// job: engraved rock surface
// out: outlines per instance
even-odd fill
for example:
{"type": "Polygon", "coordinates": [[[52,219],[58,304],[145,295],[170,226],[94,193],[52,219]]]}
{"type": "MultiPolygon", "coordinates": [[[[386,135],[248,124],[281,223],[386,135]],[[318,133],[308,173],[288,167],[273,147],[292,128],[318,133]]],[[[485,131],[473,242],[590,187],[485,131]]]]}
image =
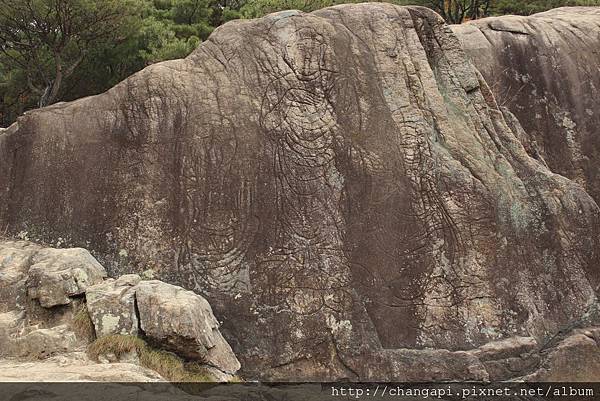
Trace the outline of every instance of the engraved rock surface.
{"type": "MultiPolygon", "coordinates": [[[[530,337],[541,343],[595,304],[600,270],[600,209],[588,192],[591,182],[555,174],[551,161],[533,155],[521,119],[500,108],[490,82],[473,66],[455,34],[438,15],[424,8],[375,3],[337,6],[308,14],[295,11],[276,13],[257,20],[233,21],[220,27],[186,59],[152,65],[103,94],[27,113],[0,135],[0,227],[52,244],[59,238],[70,246],[87,246],[113,276],[152,269],[156,277],[204,295],[224,323],[220,328],[251,377],[308,379],[439,380],[480,380],[490,376],[482,362],[467,350],[510,337],[530,337]]],[[[512,16],[493,25],[516,36],[521,26],[512,16]]],[[[581,61],[591,69],[598,67],[591,58],[581,61]]],[[[560,17],[567,20],[579,18],[566,11],[560,17]]]]}

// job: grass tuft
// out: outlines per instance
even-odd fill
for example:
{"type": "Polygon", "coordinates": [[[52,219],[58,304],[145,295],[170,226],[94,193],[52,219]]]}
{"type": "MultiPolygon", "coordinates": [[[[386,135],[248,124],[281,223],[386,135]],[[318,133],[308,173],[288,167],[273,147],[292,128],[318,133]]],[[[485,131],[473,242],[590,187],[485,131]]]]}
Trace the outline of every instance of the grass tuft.
{"type": "Polygon", "coordinates": [[[191,364],[187,364],[180,358],[176,355],[170,352],[150,347],[144,340],[138,337],[127,335],[109,335],[98,339],[88,346],[88,354],[91,359],[98,361],[100,356],[111,353],[118,358],[121,356],[133,351],[137,353],[141,365],[158,373],[167,380],[173,382],[211,382],[215,380],[204,370],[191,364]]]}
{"type": "Polygon", "coordinates": [[[89,357],[97,362],[101,355],[112,354],[119,358],[128,353],[135,352],[139,355],[144,352],[147,347],[146,343],[138,337],[126,335],[109,335],[97,339],[93,343],[89,345],[87,352],[89,357]]]}
{"type": "Polygon", "coordinates": [[[96,335],[94,325],[90,317],[85,303],[82,303],[77,311],[74,316],[72,321],[73,329],[75,333],[78,338],[90,342],[94,341],[96,339],[96,335]]]}

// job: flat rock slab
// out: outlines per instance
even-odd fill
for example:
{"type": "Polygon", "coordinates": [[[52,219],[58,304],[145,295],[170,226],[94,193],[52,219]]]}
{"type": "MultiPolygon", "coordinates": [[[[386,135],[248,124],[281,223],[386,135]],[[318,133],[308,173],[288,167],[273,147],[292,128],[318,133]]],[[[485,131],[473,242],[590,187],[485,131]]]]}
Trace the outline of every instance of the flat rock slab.
{"type": "Polygon", "coordinates": [[[93,363],[83,353],[72,353],[48,359],[43,361],[27,362],[11,360],[0,360],[0,381],[21,382],[61,382],[84,381],[129,382],[141,382],[164,381],[162,377],[154,372],[134,364],[124,363],[100,364],[93,363]]]}

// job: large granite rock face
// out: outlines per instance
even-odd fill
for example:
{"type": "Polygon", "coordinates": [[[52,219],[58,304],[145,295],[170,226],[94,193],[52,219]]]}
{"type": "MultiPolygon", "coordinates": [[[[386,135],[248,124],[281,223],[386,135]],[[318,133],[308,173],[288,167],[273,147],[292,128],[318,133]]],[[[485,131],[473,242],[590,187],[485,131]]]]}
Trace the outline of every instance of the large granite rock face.
{"type": "MultiPolygon", "coordinates": [[[[30,112],[0,135],[0,227],[38,240],[88,246],[113,275],[150,269],[159,277],[205,295],[224,322],[222,328],[250,377],[290,379],[481,380],[491,377],[484,363],[467,350],[507,337],[530,337],[541,343],[587,311],[595,302],[600,270],[600,212],[597,204],[579,183],[552,172],[541,159],[529,156],[520,121],[500,108],[489,85],[465,55],[458,39],[440,17],[425,8],[374,4],[336,6],[309,14],[289,10],[252,21],[235,21],[221,26],[189,58],[153,65],[101,95],[30,112]]],[[[598,67],[590,57],[588,68],[598,67]]],[[[576,18],[565,11],[563,19],[576,18]]]]}
{"type": "Polygon", "coordinates": [[[523,143],[530,155],[546,162],[552,171],[565,176],[582,185],[596,201],[600,201],[600,112],[599,108],[600,86],[600,7],[573,7],[557,9],[527,17],[514,16],[485,19],[451,27],[460,39],[464,48],[491,87],[498,103],[508,109],[518,118],[526,133],[523,143]]]}

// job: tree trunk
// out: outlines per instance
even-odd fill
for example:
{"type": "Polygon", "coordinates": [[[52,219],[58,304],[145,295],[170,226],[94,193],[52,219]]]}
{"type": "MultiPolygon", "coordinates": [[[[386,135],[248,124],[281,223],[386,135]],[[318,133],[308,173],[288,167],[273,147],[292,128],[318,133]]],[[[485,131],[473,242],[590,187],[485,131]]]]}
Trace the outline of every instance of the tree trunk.
{"type": "Polygon", "coordinates": [[[54,79],[48,84],[40,98],[39,107],[44,107],[55,103],[58,99],[63,82],[66,79],[71,75],[82,61],[84,57],[83,52],[78,59],[70,66],[65,71],[60,53],[55,56],[56,70],[54,79]]]}

